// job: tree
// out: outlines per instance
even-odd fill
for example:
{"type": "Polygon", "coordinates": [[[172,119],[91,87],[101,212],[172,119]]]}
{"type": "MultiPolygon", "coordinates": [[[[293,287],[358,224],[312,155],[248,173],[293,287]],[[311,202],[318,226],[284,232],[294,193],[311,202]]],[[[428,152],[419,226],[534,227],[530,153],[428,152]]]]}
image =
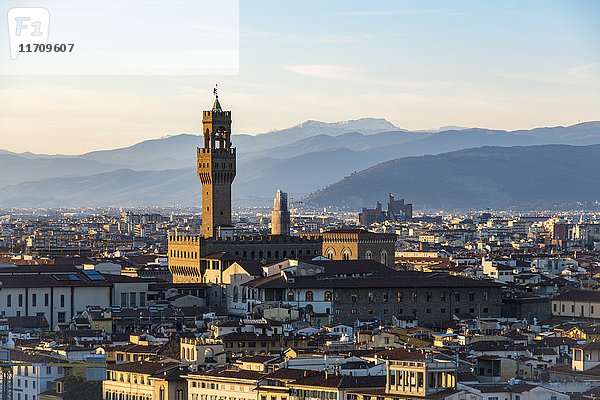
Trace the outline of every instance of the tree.
{"type": "Polygon", "coordinates": [[[67,375],[64,380],[64,400],[102,400],[102,381],[89,381],[80,376],[72,375],[67,375]]]}

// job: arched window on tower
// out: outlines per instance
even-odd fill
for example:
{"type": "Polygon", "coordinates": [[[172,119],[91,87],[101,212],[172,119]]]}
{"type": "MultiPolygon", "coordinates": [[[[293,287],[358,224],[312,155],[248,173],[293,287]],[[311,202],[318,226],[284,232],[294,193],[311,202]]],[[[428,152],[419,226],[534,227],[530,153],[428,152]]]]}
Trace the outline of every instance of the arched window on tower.
{"type": "Polygon", "coordinates": [[[326,253],[326,257],[332,260],[333,260],[335,254],[333,249],[329,248],[331,249],[328,249],[326,253]]]}
{"type": "Polygon", "coordinates": [[[382,250],[381,253],[381,263],[385,265],[387,265],[387,252],[386,250],[382,250]]]}
{"type": "Polygon", "coordinates": [[[312,291],[306,291],[305,296],[305,301],[313,301],[314,298],[313,293],[312,291]]]}

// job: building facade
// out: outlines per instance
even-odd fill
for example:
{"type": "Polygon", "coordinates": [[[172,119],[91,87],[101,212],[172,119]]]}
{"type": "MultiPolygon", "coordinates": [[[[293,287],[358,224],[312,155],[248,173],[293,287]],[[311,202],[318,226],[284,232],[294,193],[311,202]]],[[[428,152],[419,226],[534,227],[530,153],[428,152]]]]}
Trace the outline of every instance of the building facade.
{"type": "Polygon", "coordinates": [[[363,229],[336,229],[321,234],[323,242],[322,247],[323,255],[332,260],[353,260],[372,259],[390,267],[394,267],[394,260],[396,235],[392,233],[375,233],[367,231],[363,229]]]}

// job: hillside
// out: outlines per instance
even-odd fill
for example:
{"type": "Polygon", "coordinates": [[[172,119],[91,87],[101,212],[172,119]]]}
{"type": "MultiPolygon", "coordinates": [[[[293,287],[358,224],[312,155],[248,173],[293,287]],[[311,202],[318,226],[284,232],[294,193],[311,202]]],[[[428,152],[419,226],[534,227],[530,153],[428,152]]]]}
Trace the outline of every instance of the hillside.
{"type": "Polygon", "coordinates": [[[545,207],[561,203],[570,203],[600,200],[600,186],[597,181],[600,174],[600,145],[580,146],[546,145],[521,147],[481,147],[434,155],[401,158],[382,163],[347,177],[307,197],[304,201],[313,205],[338,205],[356,208],[374,205],[376,201],[385,200],[390,192],[421,207],[453,209],[520,206],[545,207]]]}

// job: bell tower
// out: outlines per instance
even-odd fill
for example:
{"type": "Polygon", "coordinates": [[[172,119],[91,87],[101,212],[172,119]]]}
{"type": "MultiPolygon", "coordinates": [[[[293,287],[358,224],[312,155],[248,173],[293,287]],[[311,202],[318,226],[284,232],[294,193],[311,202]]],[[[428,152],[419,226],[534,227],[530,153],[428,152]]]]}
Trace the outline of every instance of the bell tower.
{"type": "Polygon", "coordinates": [[[210,111],[203,111],[203,121],[204,147],[197,149],[197,166],[198,176],[202,184],[202,207],[203,211],[202,228],[202,236],[206,238],[218,237],[220,227],[231,227],[231,186],[236,174],[236,151],[231,146],[231,111],[223,111],[219,102],[217,90],[215,87],[214,92],[215,98],[214,105],[210,111]]]}

